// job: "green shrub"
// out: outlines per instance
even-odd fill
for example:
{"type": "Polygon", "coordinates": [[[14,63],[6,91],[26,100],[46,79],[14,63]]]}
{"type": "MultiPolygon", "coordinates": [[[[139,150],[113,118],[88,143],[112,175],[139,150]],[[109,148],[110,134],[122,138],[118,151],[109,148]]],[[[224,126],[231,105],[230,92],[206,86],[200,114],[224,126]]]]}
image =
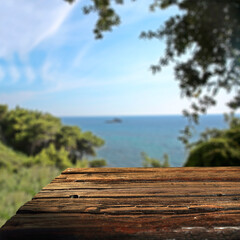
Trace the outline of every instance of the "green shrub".
{"type": "Polygon", "coordinates": [[[107,166],[107,164],[106,160],[102,159],[98,159],[90,161],[89,162],[89,166],[94,168],[99,167],[103,167],[107,166]]]}
{"type": "Polygon", "coordinates": [[[198,166],[202,167],[227,166],[240,166],[240,119],[235,117],[233,115],[225,116],[230,128],[221,130],[215,129],[208,129],[201,134],[200,138],[197,142],[190,144],[190,150],[189,155],[185,164],[185,166],[198,166]]]}
{"type": "Polygon", "coordinates": [[[88,168],[89,166],[89,161],[87,159],[83,159],[78,161],[71,167],[80,168],[88,168]]]}
{"type": "Polygon", "coordinates": [[[18,171],[19,168],[24,167],[22,166],[28,167],[32,165],[32,159],[21,153],[17,152],[6,146],[0,141],[0,169],[3,168],[4,168],[10,171],[18,171]]]}
{"type": "Polygon", "coordinates": [[[164,160],[162,164],[161,162],[162,161],[154,158],[149,157],[146,153],[142,152],[141,154],[143,161],[143,167],[152,167],[156,168],[161,167],[170,167],[169,160],[169,158],[167,154],[164,154],[163,157],[164,160]]]}
{"type": "Polygon", "coordinates": [[[193,166],[205,167],[216,166],[240,166],[240,149],[238,145],[233,141],[231,139],[225,138],[213,138],[208,141],[201,143],[197,145],[193,148],[192,149],[185,165],[186,167],[193,166]]]}
{"type": "Polygon", "coordinates": [[[62,147],[61,146],[60,150],[56,150],[54,144],[50,144],[48,148],[44,148],[41,152],[34,157],[34,163],[40,164],[44,166],[54,166],[58,168],[63,170],[64,169],[71,166],[72,164],[69,158],[68,157],[69,153],[62,147]]]}

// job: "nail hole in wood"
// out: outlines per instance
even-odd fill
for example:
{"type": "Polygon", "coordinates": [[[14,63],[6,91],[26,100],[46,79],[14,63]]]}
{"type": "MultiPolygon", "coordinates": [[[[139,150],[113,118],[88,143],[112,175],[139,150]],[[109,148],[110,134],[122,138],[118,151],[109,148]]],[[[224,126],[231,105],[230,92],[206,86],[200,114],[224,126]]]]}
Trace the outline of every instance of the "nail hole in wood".
{"type": "Polygon", "coordinates": [[[70,198],[79,198],[79,195],[71,195],[70,198]]]}

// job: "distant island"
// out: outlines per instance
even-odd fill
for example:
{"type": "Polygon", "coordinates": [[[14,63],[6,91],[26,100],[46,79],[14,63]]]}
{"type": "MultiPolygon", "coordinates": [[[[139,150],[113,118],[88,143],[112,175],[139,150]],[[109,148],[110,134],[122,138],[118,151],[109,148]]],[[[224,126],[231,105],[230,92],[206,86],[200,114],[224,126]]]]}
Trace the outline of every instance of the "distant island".
{"type": "Polygon", "coordinates": [[[119,118],[115,118],[111,120],[107,120],[106,123],[122,123],[122,120],[119,118]]]}

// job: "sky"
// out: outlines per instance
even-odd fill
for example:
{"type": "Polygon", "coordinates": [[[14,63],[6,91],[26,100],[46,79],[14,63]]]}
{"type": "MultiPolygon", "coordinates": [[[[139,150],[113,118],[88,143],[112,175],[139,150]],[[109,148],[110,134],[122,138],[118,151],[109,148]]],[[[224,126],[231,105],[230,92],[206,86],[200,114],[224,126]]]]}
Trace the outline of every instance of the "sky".
{"type": "MultiPolygon", "coordinates": [[[[95,40],[92,32],[96,19],[94,14],[82,15],[82,5],[87,2],[79,0],[73,4],[69,4],[62,0],[8,0],[0,2],[0,104],[8,104],[10,108],[20,106],[29,109],[52,113],[57,116],[113,116],[136,115],[156,115],[181,114],[183,109],[189,107],[189,101],[181,98],[177,81],[175,81],[172,66],[168,66],[160,73],[153,75],[150,70],[150,65],[156,63],[164,52],[165,46],[164,41],[148,40],[140,40],[139,36],[142,30],[156,29],[163,24],[165,20],[178,11],[176,8],[150,13],[148,8],[149,0],[143,0],[135,2],[128,1],[125,5],[117,8],[122,19],[122,24],[111,32],[104,35],[103,40],[95,40]]],[[[218,99],[218,105],[208,113],[219,113],[228,112],[225,103],[228,96],[223,94],[218,99]]]]}

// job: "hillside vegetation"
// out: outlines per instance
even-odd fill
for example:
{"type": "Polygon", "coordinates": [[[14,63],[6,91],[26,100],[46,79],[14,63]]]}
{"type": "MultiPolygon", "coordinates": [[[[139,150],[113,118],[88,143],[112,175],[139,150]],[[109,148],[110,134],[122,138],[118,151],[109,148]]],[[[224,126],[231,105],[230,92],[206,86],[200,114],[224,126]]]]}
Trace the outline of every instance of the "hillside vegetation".
{"type": "Polygon", "coordinates": [[[6,105],[0,105],[0,204],[0,226],[2,226],[9,218],[15,214],[18,208],[33,197],[42,187],[46,185],[59,174],[64,169],[68,167],[101,167],[106,165],[105,159],[97,159],[90,161],[87,160],[87,156],[96,156],[96,148],[101,147],[105,141],[90,132],[82,132],[80,128],[76,126],[68,126],[62,125],[60,119],[55,117],[50,114],[37,111],[31,111],[18,107],[10,111],[6,105]]]}
{"type": "Polygon", "coordinates": [[[5,223],[7,219],[14,215],[17,209],[26,202],[30,200],[41,188],[47,184],[61,172],[57,167],[43,166],[31,163],[32,159],[24,154],[14,151],[0,142],[0,203],[0,227],[5,223]]]}

